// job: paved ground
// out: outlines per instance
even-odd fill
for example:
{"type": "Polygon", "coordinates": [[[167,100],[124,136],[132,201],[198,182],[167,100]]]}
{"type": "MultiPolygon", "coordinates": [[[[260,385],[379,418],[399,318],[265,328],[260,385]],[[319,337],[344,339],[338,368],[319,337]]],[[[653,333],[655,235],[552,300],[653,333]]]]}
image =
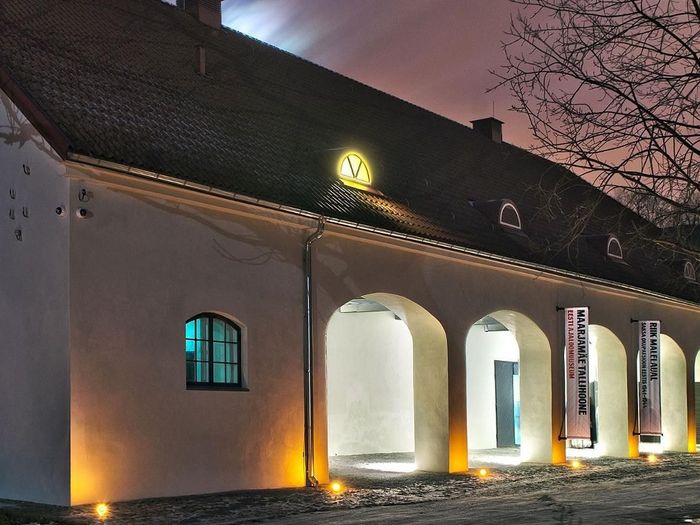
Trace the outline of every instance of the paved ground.
{"type": "MultiPolygon", "coordinates": [[[[105,523],[117,525],[174,524],[212,525],[261,522],[297,524],[320,523],[528,523],[601,524],[651,523],[660,524],[700,523],[700,455],[681,454],[664,456],[654,465],[641,460],[585,459],[581,470],[562,465],[503,465],[517,459],[512,455],[498,458],[498,464],[487,454],[472,459],[472,463],[490,467],[488,476],[482,479],[475,472],[464,475],[442,475],[408,472],[412,458],[406,455],[367,456],[335,459],[332,464],[334,475],[349,486],[342,495],[334,495],[325,490],[301,489],[240,492],[204,496],[173,498],[111,504],[112,515],[105,523]]],[[[0,502],[0,523],[95,523],[92,507],[61,509],[0,502]],[[13,521],[19,512],[25,512],[25,518],[13,521]]]]}

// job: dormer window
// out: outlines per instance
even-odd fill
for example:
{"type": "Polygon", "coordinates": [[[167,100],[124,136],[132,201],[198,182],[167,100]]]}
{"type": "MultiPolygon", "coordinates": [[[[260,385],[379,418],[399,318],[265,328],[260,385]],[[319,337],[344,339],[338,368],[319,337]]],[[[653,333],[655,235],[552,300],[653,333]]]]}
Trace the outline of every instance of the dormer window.
{"type": "Polygon", "coordinates": [[[371,184],[371,178],[370,167],[364,158],[359,154],[354,152],[350,152],[341,157],[338,167],[338,174],[340,178],[345,184],[356,187],[365,188],[371,184]]]}
{"type": "Polygon", "coordinates": [[[690,261],[686,261],[684,265],[683,272],[683,277],[689,281],[696,281],[696,274],[694,266],[690,261]]]}
{"type": "Polygon", "coordinates": [[[522,226],[519,214],[516,207],[511,203],[506,201],[502,205],[499,214],[499,224],[503,226],[520,230],[522,229],[522,226]]]}
{"type": "Polygon", "coordinates": [[[617,260],[623,260],[623,254],[621,245],[619,241],[616,237],[611,235],[608,239],[607,246],[607,256],[617,260]]]}

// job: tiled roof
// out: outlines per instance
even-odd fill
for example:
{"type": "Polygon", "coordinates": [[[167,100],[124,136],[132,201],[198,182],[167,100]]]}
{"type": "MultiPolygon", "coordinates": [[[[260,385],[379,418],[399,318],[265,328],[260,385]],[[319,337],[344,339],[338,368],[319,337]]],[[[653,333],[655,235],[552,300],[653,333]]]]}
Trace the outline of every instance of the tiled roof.
{"type": "Polygon", "coordinates": [[[496,143],[469,128],[412,105],[234,31],[212,29],[177,8],[156,0],[1,0],[0,15],[0,81],[18,105],[34,110],[33,120],[64,158],[70,152],[156,172],[324,215],[613,280],[695,301],[700,300],[699,286],[687,283],[675,265],[657,262],[663,254],[655,248],[635,249],[626,242],[629,232],[648,225],[631,212],[620,214],[620,206],[563,168],[507,143],[496,143]],[[372,164],[376,195],[342,185],[335,174],[339,153],[346,148],[361,150],[372,164]],[[524,235],[499,227],[477,202],[510,198],[521,212],[524,235]],[[566,243],[563,224],[573,210],[599,200],[596,219],[589,222],[582,237],[566,243]],[[626,265],[608,261],[595,238],[610,231],[617,232],[626,250],[626,265]],[[195,47],[206,48],[207,74],[202,76],[195,71],[195,47]]]}

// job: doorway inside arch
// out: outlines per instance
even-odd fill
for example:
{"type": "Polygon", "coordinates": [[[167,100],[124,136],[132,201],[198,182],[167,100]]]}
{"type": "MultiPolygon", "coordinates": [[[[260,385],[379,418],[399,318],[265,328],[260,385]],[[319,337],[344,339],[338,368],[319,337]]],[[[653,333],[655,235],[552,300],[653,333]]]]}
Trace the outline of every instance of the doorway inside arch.
{"type": "Polygon", "coordinates": [[[510,311],[498,311],[485,316],[472,325],[466,340],[468,452],[470,468],[493,464],[517,464],[522,461],[551,462],[551,396],[550,349],[548,341],[540,329],[524,315],[510,311]]]}

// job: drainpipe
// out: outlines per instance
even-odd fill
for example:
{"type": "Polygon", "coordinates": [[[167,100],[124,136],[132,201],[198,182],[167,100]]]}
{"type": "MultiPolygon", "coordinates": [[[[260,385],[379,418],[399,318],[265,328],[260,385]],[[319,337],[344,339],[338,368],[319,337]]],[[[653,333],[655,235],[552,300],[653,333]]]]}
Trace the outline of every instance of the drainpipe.
{"type": "Polygon", "coordinates": [[[313,335],[312,302],[312,270],[311,245],[323,236],[325,225],[325,218],[320,216],[316,231],[306,239],[304,247],[304,268],[305,278],[304,287],[305,304],[304,349],[304,421],[306,485],[312,487],[318,486],[318,482],[315,478],[314,465],[313,394],[313,335]]]}

